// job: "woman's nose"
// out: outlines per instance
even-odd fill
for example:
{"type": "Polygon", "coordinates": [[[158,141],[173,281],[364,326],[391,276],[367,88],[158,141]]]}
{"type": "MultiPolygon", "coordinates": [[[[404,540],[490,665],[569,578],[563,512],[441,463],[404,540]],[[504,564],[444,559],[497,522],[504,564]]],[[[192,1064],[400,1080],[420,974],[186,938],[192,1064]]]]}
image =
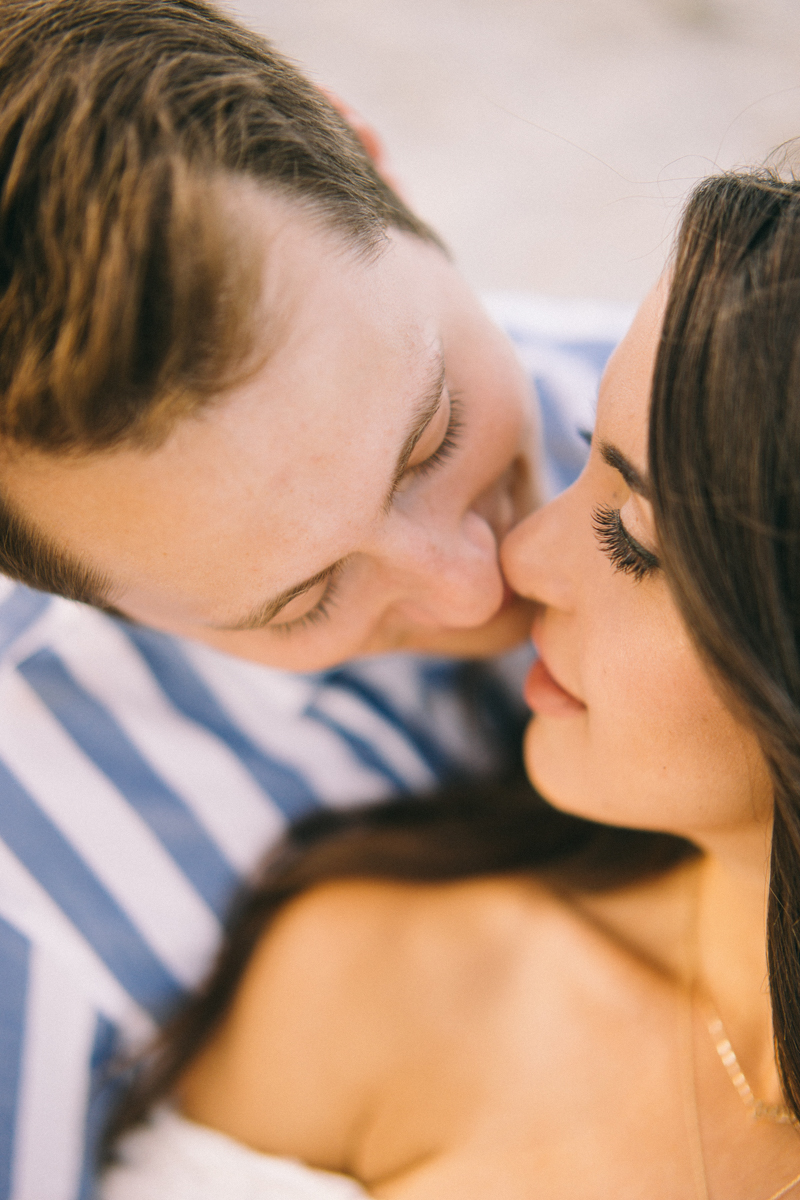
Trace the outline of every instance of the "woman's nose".
{"type": "Polygon", "coordinates": [[[573,488],[570,489],[525,519],[507,534],[500,547],[500,560],[504,576],[512,589],[520,595],[560,609],[569,610],[574,605],[575,589],[575,566],[570,526],[567,519],[573,499],[573,488]]]}

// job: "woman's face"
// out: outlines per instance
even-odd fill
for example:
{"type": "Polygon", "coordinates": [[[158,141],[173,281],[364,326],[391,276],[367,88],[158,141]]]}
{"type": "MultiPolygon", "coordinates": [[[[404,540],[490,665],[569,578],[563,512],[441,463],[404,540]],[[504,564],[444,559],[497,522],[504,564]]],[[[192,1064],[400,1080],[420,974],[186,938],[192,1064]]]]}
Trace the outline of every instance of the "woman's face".
{"type": "Polygon", "coordinates": [[[608,366],[601,389],[591,453],[583,474],[567,492],[517,526],[505,540],[501,556],[507,577],[514,590],[540,603],[531,634],[541,657],[527,678],[526,697],[535,714],[526,736],[526,765],[540,792],[560,807],[601,821],[678,832],[703,840],[703,833],[769,818],[770,788],[765,763],[754,734],[731,714],[717,693],[687,633],[659,565],[652,509],[647,497],[647,438],[650,384],[666,292],[662,286],[650,295],[608,366]]]}

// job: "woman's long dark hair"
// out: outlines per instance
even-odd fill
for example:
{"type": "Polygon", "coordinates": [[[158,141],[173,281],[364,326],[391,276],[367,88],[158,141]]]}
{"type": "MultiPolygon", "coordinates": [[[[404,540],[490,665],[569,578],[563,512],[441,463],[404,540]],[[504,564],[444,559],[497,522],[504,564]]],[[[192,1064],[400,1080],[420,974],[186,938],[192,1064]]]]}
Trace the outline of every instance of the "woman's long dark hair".
{"type": "Polygon", "coordinates": [[[778,1065],[787,1102],[800,1118],[800,183],[765,172],[725,174],[706,180],[694,193],[684,214],[653,382],[649,454],[654,508],[662,561],[689,630],[732,704],[759,735],[775,786],[768,927],[769,976],[778,1065]]]}

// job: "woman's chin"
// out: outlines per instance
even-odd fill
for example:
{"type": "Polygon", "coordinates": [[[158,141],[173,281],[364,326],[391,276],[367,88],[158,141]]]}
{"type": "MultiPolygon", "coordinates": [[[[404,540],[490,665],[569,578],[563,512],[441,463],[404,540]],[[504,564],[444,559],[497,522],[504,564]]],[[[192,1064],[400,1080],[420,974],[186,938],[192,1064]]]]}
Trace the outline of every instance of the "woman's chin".
{"type": "Polygon", "coordinates": [[[598,786],[597,773],[588,764],[575,729],[569,730],[563,718],[534,715],[525,732],[523,754],[525,769],[529,779],[541,796],[555,808],[578,817],[612,825],[636,825],[630,814],[621,812],[613,797],[605,794],[598,786]]]}
{"type": "Polygon", "coordinates": [[[574,756],[570,755],[565,762],[565,756],[553,742],[560,740],[552,738],[552,731],[548,729],[548,718],[534,714],[525,731],[523,746],[523,757],[525,769],[530,781],[542,797],[555,807],[568,811],[574,811],[574,801],[577,780],[570,780],[570,765],[574,766],[574,756]]]}

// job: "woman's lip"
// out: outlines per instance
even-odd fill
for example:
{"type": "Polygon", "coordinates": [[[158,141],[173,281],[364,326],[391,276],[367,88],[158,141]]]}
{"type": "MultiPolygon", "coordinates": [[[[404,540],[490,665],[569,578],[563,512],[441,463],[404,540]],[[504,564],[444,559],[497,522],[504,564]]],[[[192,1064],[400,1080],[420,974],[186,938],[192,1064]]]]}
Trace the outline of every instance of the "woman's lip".
{"type": "Polygon", "coordinates": [[[572,716],[586,711],[586,706],[562,687],[553,677],[540,656],[529,671],[524,686],[524,697],[530,708],[537,714],[558,717],[572,716]]]}

